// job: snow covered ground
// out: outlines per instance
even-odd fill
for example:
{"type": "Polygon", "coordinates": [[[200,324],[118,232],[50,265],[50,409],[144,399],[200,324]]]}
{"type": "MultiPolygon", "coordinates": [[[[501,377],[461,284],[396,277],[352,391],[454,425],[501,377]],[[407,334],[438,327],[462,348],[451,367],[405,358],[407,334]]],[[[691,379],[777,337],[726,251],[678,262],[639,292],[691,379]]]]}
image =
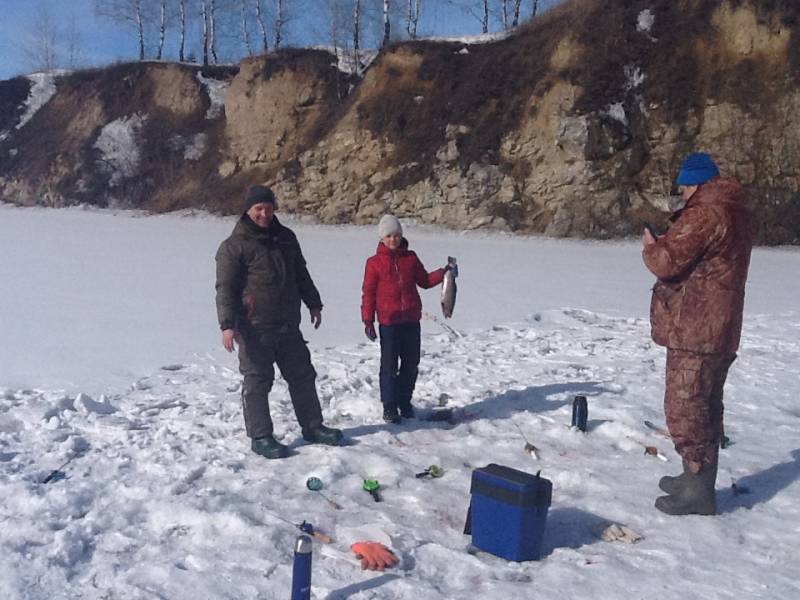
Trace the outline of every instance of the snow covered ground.
{"type": "MultiPolygon", "coordinates": [[[[455,422],[406,421],[400,426],[385,426],[378,417],[378,346],[364,341],[358,311],[363,261],[377,244],[374,228],[328,227],[291,220],[326,304],[321,329],[307,331],[327,423],[344,429],[352,444],[334,449],[303,444],[282,379],[277,381],[270,400],[278,433],[295,451],[290,459],[269,462],[249,452],[240,413],[237,362],[220,347],[213,306],[213,254],[234,221],[197,214],[157,216],[89,210],[21,209],[0,205],[0,311],[4,341],[0,350],[0,598],[288,599],[295,528],[304,519],[335,538],[332,548],[342,550],[358,538],[387,536],[402,564],[386,574],[366,572],[315,547],[312,597],[319,599],[582,598],[799,598],[794,561],[800,529],[800,414],[798,372],[800,368],[800,253],[795,249],[759,249],[754,253],[748,290],[743,343],[726,388],[726,428],[735,444],[722,451],[718,491],[721,514],[716,518],[663,516],[653,508],[658,478],[681,468],[669,442],[643,427],[644,419],[662,423],[663,350],[650,343],[647,313],[651,280],[640,261],[638,241],[601,243],[450,232],[408,225],[407,236],[429,269],[443,265],[447,254],[459,257],[459,295],[450,333],[433,319],[424,320],[423,355],[415,403],[425,411],[454,408],[455,422]],[[545,533],[543,561],[514,564],[484,553],[470,554],[462,531],[472,469],[493,462],[541,474],[554,482],[554,493],[545,533]],[[570,430],[571,398],[581,392],[589,397],[589,432],[570,430]],[[611,522],[626,525],[645,538],[637,544],[601,541],[600,534],[611,522]],[[384,502],[377,503],[360,488],[364,477],[379,478],[384,502]],[[325,481],[324,495],[343,506],[338,510],[304,485],[311,474],[325,481]],[[432,463],[444,467],[444,477],[430,481],[413,477],[432,463]],[[524,452],[524,437],[539,449],[538,461],[524,452]],[[668,462],[644,454],[644,446],[656,446],[668,462]],[[68,460],[49,484],[41,481],[68,460]]],[[[441,320],[436,290],[422,292],[427,312],[441,320]]]]}

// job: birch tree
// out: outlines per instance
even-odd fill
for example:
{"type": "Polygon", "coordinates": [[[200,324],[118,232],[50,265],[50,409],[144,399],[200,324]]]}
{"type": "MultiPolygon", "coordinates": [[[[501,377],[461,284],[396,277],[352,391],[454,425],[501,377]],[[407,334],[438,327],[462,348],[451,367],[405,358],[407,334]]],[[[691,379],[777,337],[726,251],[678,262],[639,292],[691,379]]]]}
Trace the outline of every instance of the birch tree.
{"type": "Polygon", "coordinates": [[[144,60],[145,56],[145,13],[143,4],[143,0],[95,0],[94,5],[96,14],[101,17],[125,26],[134,30],[137,37],[139,49],[139,60],[144,60]]]}
{"type": "Polygon", "coordinates": [[[167,24],[167,0],[159,0],[160,7],[159,24],[159,41],[157,49],[156,57],[157,61],[162,59],[164,45],[165,41],[167,24]]]}
{"type": "Polygon", "coordinates": [[[390,41],[391,26],[390,23],[390,0],[383,0],[383,36],[381,46],[384,47],[388,45],[390,41]]]}
{"type": "Polygon", "coordinates": [[[209,48],[214,65],[218,63],[217,46],[217,38],[216,34],[217,30],[216,9],[216,0],[208,0],[209,4],[208,16],[209,24],[208,32],[209,36],[209,48]]]}
{"type": "Polygon", "coordinates": [[[410,39],[417,39],[417,29],[421,11],[421,0],[407,0],[406,30],[410,39]]]}
{"type": "Polygon", "coordinates": [[[178,0],[179,22],[179,61],[184,63],[185,57],[184,55],[185,51],[186,27],[186,0],[178,0]]]}
{"type": "Polygon", "coordinates": [[[209,48],[208,15],[208,9],[207,0],[200,0],[202,28],[203,66],[209,66],[209,48]]]}
{"type": "Polygon", "coordinates": [[[356,60],[359,60],[361,29],[361,0],[353,0],[352,25],[352,34],[353,50],[356,60]]]}
{"type": "Polygon", "coordinates": [[[245,46],[245,49],[248,56],[253,56],[253,50],[250,37],[248,22],[247,0],[240,0],[240,24],[242,40],[245,46]]]}
{"type": "Polygon", "coordinates": [[[519,21],[521,8],[522,0],[514,0],[513,18],[512,23],[512,27],[516,27],[519,25],[519,21]]]}
{"type": "Polygon", "coordinates": [[[263,13],[261,0],[254,0],[256,21],[258,25],[261,34],[262,48],[262,52],[266,54],[269,49],[267,29],[263,13]]]}
{"type": "Polygon", "coordinates": [[[275,34],[274,43],[274,47],[276,51],[281,47],[283,30],[286,23],[285,3],[284,0],[275,0],[275,17],[274,30],[275,34]]]}

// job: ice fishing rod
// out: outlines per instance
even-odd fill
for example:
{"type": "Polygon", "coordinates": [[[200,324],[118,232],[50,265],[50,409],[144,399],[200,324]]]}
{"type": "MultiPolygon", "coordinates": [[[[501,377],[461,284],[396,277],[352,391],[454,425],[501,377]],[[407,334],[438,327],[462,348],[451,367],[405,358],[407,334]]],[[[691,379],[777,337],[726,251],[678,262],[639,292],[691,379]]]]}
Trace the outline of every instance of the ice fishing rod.
{"type": "Polygon", "coordinates": [[[439,325],[454,337],[459,338],[464,337],[464,334],[460,332],[444,322],[434,315],[431,314],[426,311],[422,312],[423,317],[434,322],[439,325]]]}
{"type": "Polygon", "coordinates": [[[62,474],[62,470],[74,459],[79,456],[79,453],[75,453],[61,465],[59,467],[52,471],[41,481],[42,484],[46,484],[52,481],[60,474],[62,474]]]}
{"type": "Polygon", "coordinates": [[[261,507],[264,513],[295,528],[296,528],[305,533],[313,536],[325,544],[333,542],[333,538],[315,529],[313,525],[304,520],[300,523],[293,522],[267,509],[262,505],[261,507]]]}

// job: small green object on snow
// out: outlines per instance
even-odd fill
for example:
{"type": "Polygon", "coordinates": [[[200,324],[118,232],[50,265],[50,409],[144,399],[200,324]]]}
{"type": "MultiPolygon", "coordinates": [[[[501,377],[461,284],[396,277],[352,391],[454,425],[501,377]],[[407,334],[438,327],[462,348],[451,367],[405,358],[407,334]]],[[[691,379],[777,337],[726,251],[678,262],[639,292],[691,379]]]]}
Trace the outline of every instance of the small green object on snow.
{"type": "Polygon", "coordinates": [[[317,477],[313,476],[307,479],[306,484],[307,489],[316,492],[328,502],[335,509],[339,510],[343,507],[337,503],[323,494],[321,490],[323,489],[324,485],[321,479],[317,477]]]}
{"type": "Polygon", "coordinates": [[[735,444],[729,437],[725,435],[723,435],[720,444],[720,448],[725,449],[735,444]]]}
{"type": "Polygon", "coordinates": [[[442,477],[444,473],[444,469],[437,465],[434,464],[429,466],[427,470],[431,478],[437,478],[442,477]]]}
{"type": "Polygon", "coordinates": [[[437,465],[433,464],[428,467],[423,471],[415,475],[416,478],[438,478],[444,476],[444,469],[437,465]]]}
{"type": "Polygon", "coordinates": [[[380,493],[379,495],[380,483],[375,479],[365,479],[363,482],[363,489],[369,493],[373,498],[376,503],[381,501],[380,493]]]}

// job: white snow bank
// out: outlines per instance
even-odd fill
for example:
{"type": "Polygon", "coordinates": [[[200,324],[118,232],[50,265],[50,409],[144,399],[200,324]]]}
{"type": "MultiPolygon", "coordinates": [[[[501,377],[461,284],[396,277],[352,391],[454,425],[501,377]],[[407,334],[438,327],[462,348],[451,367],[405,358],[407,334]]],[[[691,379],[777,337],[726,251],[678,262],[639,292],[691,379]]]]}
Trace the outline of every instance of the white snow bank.
{"type": "Polygon", "coordinates": [[[192,137],[185,147],[184,154],[184,158],[187,160],[199,160],[205,152],[207,148],[207,134],[203,133],[198,133],[192,137]]]}
{"type": "Polygon", "coordinates": [[[379,53],[376,49],[360,50],[357,58],[352,49],[346,47],[322,45],[317,45],[310,48],[327,52],[336,58],[336,62],[331,65],[335,67],[341,72],[353,75],[360,75],[374,60],[379,53]]]}
{"type": "Polygon", "coordinates": [[[206,119],[213,119],[218,117],[223,113],[225,96],[230,85],[229,81],[218,80],[204,77],[200,71],[197,71],[197,79],[202,83],[206,90],[210,100],[211,104],[206,114],[206,119]]]}
{"type": "Polygon", "coordinates": [[[21,129],[35,114],[38,110],[48,102],[56,92],[55,77],[58,73],[37,73],[27,76],[32,84],[28,97],[25,102],[26,109],[15,128],[21,129]]]}
{"type": "Polygon", "coordinates": [[[623,125],[627,125],[628,121],[624,106],[622,102],[618,102],[609,105],[605,112],[607,115],[623,124],[623,125]]]}
{"type": "Polygon", "coordinates": [[[655,14],[649,9],[643,9],[637,17],[637,31],[649,33],[651,30],[655,20],[655,14]]]}
{"type": "Polygon", "coordinates": [[[146,119],[146,115],[137,113],[111,122],[103,127],[94,145],[102,154],[102,166],[110,176],[110,184],[113,188],[122,181],[135,175],[139,164],[140,156],[137,140],[137,134],[146,119]]]}
{"type": "Polygon", "coordinates": [[[427,41],[441,42],[458,43],[462,43],[468,45],[486,44],[506,39],[513,34],[513,30],[499,32],[473,35],[463,36],[441,37],[429,37],[423,38],[427,41]]]}

